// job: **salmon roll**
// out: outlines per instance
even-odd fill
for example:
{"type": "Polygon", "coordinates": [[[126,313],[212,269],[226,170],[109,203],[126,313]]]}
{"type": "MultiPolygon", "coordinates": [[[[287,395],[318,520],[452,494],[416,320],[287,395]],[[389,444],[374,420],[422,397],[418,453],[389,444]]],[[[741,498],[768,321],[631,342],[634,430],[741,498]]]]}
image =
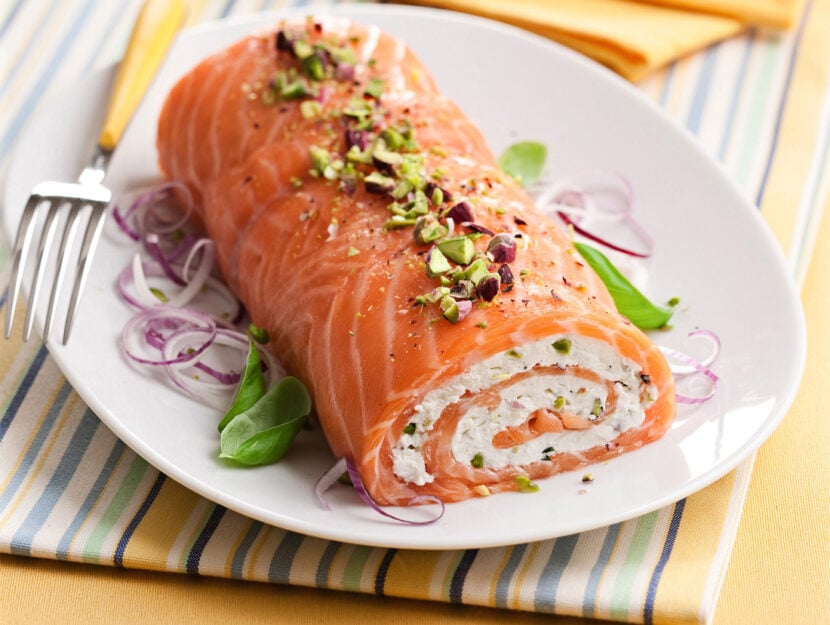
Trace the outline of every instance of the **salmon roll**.
{"type": "Polygon", "coordinates": [[[215,243],[222,275],[244,304],[252,321],[270,332],[269,350],[310,389],[322,430],[334,455],[353,461],[369,494],[380,505],[405,505],[422,494],[452,502],[501,491],[522,489],[529,482],[613,458],[662,437],[675,417],[674,377],[658,347],[616,310],[606,287],[578,253],[565,230],[538,210],[521,184],[501,171],[482,133],[455,103],[440,93],[427,69],[403,43],[374,28],[339,18],[310,18],[284,21],[201,62],[172,89],[160,117],[158,139],[159,165],[167,178],[187,184],[197,201],[198,217],[215,243]]]}

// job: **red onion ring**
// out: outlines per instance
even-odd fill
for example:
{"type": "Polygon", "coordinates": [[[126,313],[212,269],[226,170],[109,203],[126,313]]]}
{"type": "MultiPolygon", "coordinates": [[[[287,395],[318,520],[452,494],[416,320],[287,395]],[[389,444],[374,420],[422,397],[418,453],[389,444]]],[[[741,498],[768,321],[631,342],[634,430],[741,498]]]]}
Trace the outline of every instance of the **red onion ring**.
{"type": "Polygon", "coordinates": [[[638,258],[646,258],[650,256],[653,248],[653,241],[646,231],[632,216],[632,210],[634,194],[631,184],[625,177],[609,172],[586,171],[573,179],[562,179],[544,188],[536,198],[536,204],[542,211],[555,215],[576,232],[583,236],[612,250],[638,258]],[[613,242],[589,230],[583,223],[587,217],[624,222],[643,244],[647,251],[635,250],[613,242]],[[610,188],[623,198],[620,205],[599,202],[598,198],[602,190],[610,188]]]}
{"type": "Polygon", "coordinates": [[[703,403],[715,395],[718,386],[719,378],[709,367],[719,354],[721,345],[718,337],[712,331],[699,329],[688,333],[689,338],[702,337],[713,343],[714,351],[701,361],[677,349],[662,346],[658,347],[667,357],[679,362],[687,367],[683,369],[670,363],[670,368],[675,378],[680,378],[697,373],[708,379],[711,384],[709,392],[700,396],[691,396],[676,392],[677,403],[692,404],[703,403]]]}
{"type": "Polygon", "coordinates": [[[364,485],[354,462],[348,457],[341,458],[318,479],[315,485],[315,493],[322,506],[327,510],[331,510],[330,506],[323,495],[332,485],[336,483],[344,472],[348,474],[353,487],[363,502],[379,514],[399,522],[411,525],[428,525],[436,522],[442,518],[445,512],[445,504],[437,496],[424,494],[415,496],[407,504],[412,505],[423,503],[434,503],[440,507],[439,512],[431,518],[424,520],[414,520],[394,515],[380,507],[369,494],[364,485]]]}

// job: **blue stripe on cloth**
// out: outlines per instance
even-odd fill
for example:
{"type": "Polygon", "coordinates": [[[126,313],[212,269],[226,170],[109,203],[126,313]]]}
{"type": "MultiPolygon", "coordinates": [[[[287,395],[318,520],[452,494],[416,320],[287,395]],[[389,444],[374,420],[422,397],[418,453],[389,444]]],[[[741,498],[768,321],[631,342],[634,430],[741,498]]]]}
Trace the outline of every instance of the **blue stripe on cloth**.
{"type": "Polygon", "coordinates": [[[658,101],[661,108],[666,109],[668,104],[668,100],[672,85],[676,74],[677,62],[673,62],[667,66],[664,75],[664,79],[662,89],[658,101]]]}
{"type": "Polygon", "coordinates": [[[610,559],[622,528],[622,524],[617,524],[609,526],[606,530],[606,534],[597,559],[590,573],[586,587],[583,602],[583,616],[587,618],[594,618],[596,605],[597,592],[602,575],[610,559]]]}
{"type": "Polygon", "coordinates": [[[30,510],[22,524],[11,538],[10,553],[17,555],[31,555],[31,550],[34,538],[46,522],[50,514],[58,501],[63,495],[91,441],[100,423],[98,419],[90,410],[86,410],[73,434],[68,446],[54,470],[38,500],[30,510]]]}
{"type": "Polygon", "coordinates": [[[392,562],[398,550],[396,549],[388,549],[385,554],[378,569],[376,576],[374,588],[375,592],[378,596],[385,596],[385,582],[392,562]]]}
{"type": "Polygon", "coordinates": [[[283,538],[275,552],[269,567],[268,576],[268,580],[272,582],[285,583],[289,582],[292,565],[297,552],[304,539],[302,535],[292,532],[286,532],[283,538]]]}
{"type": "Polygon", "coordinates": [[[4,510],[15,495],[20,486],[29,475],[32,467],[39,457],[41,449],[53,427],[71,390],[70,384],[64,383],[61,388],[54,402],[50,407],[43,424],[41,425],[13,476],[0,496],[0,510],[4,510]]]}
{"type": "Polygon", "coordinates": [[[257,521],[253,521],[250,526],[235,552],[232,558],[230,566],[230,574],[233,579],[242,579],[244,576],[244,564],[249,551],[255,540],[264,527],[263,523],[257,521]]]}
{"type": "Polygon", "coordinates": [[[680,524],[685,506],[685,498],[676,503],[673,511],[672,516],[661,554],[657,564],[649,582],[643,609],[643,619],[644,625],[652,625],[653,621],[656,593],[662,573],[671,554],[680,524]]]}
{"type": "Polygon", "coordinates": [[[462,603],[464,583],[467,575],[472,565],[476,558],[478,553],[476,548],[471,550],[465,550],[454,572],[450,583],[449,594],[449,600],[453,603],[462,603]]]}
{"type": "Polygon", "coordinates": [[[113,446],[99,473],[80,508],[76,512],[75,516],[59,541],[56,550],[56,556],[58,560],[69,560],[69,551],[74,537],[88,517],[90,512],[98,500],[112,473],[125,452],[126,447],[119,439],[115,439],[113,446]]]}
{"type": "Polygon", "coordinates": [[[199,563],[205,548],[210,539],[213,536],[227,509],[220,505],[215,505],[213,510],[188,554],[186,561],[186,573],[195,575],[199,573],[199,563]]]}
{"type": "Polygon", "coordinates": [[[4,157],[29,118],[36,109],[38,102],[43,96],[51,82],[57,74],[69,50],[84,22],[92,11],[96,0],[86,0],[83,8],[78,13],[56,48],[34,85],[23,101],[16,114],[9,124],[4,135],[0,139],[0,161],[4,157]]]}
{"type": "Polygon", "coordinates": [[[705,109],[720,46],[718,43],[709,47],[704,51],[701,71],[700,71],[691,102],[686,122],[687,127],[693,134],[698,134],[705,109]]]}
{"type": "Polygon", "coordinates": [[[141,505],[119,540],[113,556],[113,564],[118,567],[123,567],[123,559],[126,547],[138,526],[151,507],[162,487],[166,479],[165,474],[159,473],[155,481],[141,505]]]}
{"type": "MultiPolygon", "coordinates": [[[[20,54],[16,59],[16,61],[9,74],[0,85],[0,99],[2,99],[7,91],[13,83],[15,78],[22,69],[31,53],[38,50],[40,46],[32,45],[26,45],[20,54]]],[[[54,11],[55,7],[53,2],[45,17],[39,21],[35,30],[30,39],[32,41],[38,41],[42,40],[42,34],[54,11]]],[[[1,38],[4,32],[0,32],[1,38]]],[[[7,24],[11,23],[7,20],[7,24]]]]}
{"type": "Polygon", "coordinates": [[[341,543],[335,542],[329,542],[319,560],[315,574],[315,585],[320,588],[327,588],[328,574],[330,566],[338,550],[340,549],[341,543]]]}
{"type": "MultiPolygon", "coordinates": [[[[46,359],[48,353],[45,347],[41,346],[38,350],[21,383],[15,392],[10,402],[6,411],[0,421],[0,443],[2,441],[11,424],[18,412],[35,379],[39,373],[46,359]]],[[[4,508],[1,502],[0,504],[0,509],[4,508]]]]}
{"type": "Polygon", "coordinates": [[[2,25],[0,25],[0,40],[10,28],[25,0],[17,0],[16,4],[7,15],[2,25]]]}
{"type": "Polygon", "coordinates": [[[747,72],[754,43],[757,37],[757,32],[753,29],[747,36],[744,43],[744,48],[738,72],[732,92],[721,139],[717,152],[718,158],[721,162],[725,160],[727,151],[732,137],[732,132],[737,113],[740,96],[745,86],[747,77],[747,72]]]}
{"type": "Polygon", "coordinates": [[[220,13],[220,18],[224,18],[228,16],[233,8],[236,0],[226,0],[225,5],[220,13]]]}
{"type": "Polygon", "coordinates": [[[554,612],[558,587],[562,575],[575,549],[579,536],[579,534],[556,538],[552,552],[539,577],[540,581],[534,596],[534,609],[541,612],[554,612]]]}
{"type": "Polygon", "coordinates": [[[761,205],[777,148],[782,123],[792,83],[796,63],[799,55],[805,29],[812,6],[812,0],[808,0],[804,7],[802,16],[793,40],[793,46],[785,77],[785,83],[779,103],[773,128],[772,141],[755,201],[757,208],[761,205]]]}
{"type": "Polygon", "coordinates": [[[499,576],[496,584],[494,600],[495,607],[508,608],[507,604],[509,596],[509,589],[512,578],[521,561],[528,546],[524,544],[512,546],[508,560],[499,576]]]}
{"type": "Polygon", "coordinates": [[[107,25],[103,31],[107,35],[98,37],[94,48],[90,54],[87,60],[84,64],[83,75],[87,75],[93,72],[95,63],[100,60],[102,51],[109,41],[109,36],[118,31],[116,27],[119,21],[124,18],[126,1],[122,0],[118,9],[113,12],[107,25]]]}

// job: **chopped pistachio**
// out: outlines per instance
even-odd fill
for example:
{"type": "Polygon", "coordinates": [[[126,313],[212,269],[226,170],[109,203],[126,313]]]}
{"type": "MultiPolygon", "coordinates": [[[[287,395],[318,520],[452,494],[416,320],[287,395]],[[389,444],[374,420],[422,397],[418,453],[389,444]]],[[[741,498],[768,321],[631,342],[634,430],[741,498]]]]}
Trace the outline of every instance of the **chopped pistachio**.
{"type": "Polygon", "coordinates": [[[415,433],[416,429],[416,424],[414,423],[410,423],[404,427],[403,432],[404,434],[411,435],[415,433]]]}
{"type": "Polygon", "coordinates": [[[465,265],[471,262],[475,253],[475,249],[472,240],[466,236],[458,236],[439,242],[438,245],[442,252],[451,260],[460,264],[465,265]]]}
{"type": "Polygon", "coordinates": [[[426,265],[426,275],[430,278],[434,278],[449,271],[452,268],[447,259],[438,247],[433,247],[429,253],[426,265]]]}
{"type": "Polygon", "coordinates": [[[322,175],[331,162],[331,154],[326,150],[317,146],[311,146],[310,151],[312,162],[312,171],[318,175],[322,175]]]}
{"type": "Polygon", "coordinates": [[[458,303],[455,299],[448,295],[441,299],[440,306],[442,316],[452,323],[457,323],[460,319],[460,311],[458,303]]]}
{"type": "Polygon", "coordinates": [[[602,415],[603,409],[603,405],[600,399],[596,398],[593,403],[591,414],[594,417],[598,417],[602,415]]]}
{"type": "Polygon", "coordinates": [[[539,491],[539,486],[531,481],[528,477],[523,475],[515,476],[515,481],[517,485],[520,492],[527,493],[535,492],[539,491]]]}
{"type": "Polygon", "coordinates": [[[408,218],[398,215],[394,215],[383,224],[384,229],[389,230],[405,228],[416,225],[416,218],[408,218]]]}
{"type": "Polygon", "coordinates": [[[560,395],[555,398],[554,403],[553,405],[555,410],[562,410],[565,406],[567,402],[565,398],[565,397],[560,395]]]}
{"type": "Polygon", "coordinates": [[[162,290],[155,287],[151,287],[150,290],[153,295],[159,300],[163,303],[168,303],[169,299],[165,293],[162,290]]]}
{"type": "Polygon", "coordinates": [[[459,275],[459,279],[466,279],[476,285],[484,278],[488,276],[490,272],[489,271],[486,263],[481,259],[477,259],[464,270],[463,274],[459,275]]]}
{"type": "Polygon", "coordinates": [[[447,227],[442,224],[436,219],[434,215],[427,214],[417,218],[413,235],[417,243],[425,244],[430,243],[442,238],[447,235],[448,231],[447,227]]]}
{"type": "Polygon", "coordinates": [[[593,482],[594,478],[593,474],[589,473],[587,473],[582,476],[582,482],[586,483],[589,482],[593,482]]]}
{"type": "Polygon", "coordinates": [[[490,489],[486,485],[481,484],[474,487],[473,490],[477,495],[484,497],[489,496],[491,493],[490,489]]]}
{"type": "Polygon", "coordinates": [[[568,354],[570,350],[571,344],[569,339],[564,338],[556,340],[552,344],[553,348],[558,352],[564,354],[568,354]]]}
{"type": "Polygon", "coordinates": [[[304,100],[300,105],[301,115],[307,119],[318,117],[322,114],[323,108],[321,103],[315,100],[304,100]]]}
{"type": "Polygon", "coordinates": [[[476,468],[482,468],[484,465],[484,461],[483,457],[481,453],[476,453],[471,460],[471,465],[476,468]]]}
{"type": "Polygon", "coordinates": [[[304,74],[314,80],[322,80],[325,75],[325,71],[323,59],[319,51],[311,54],[302,59],[301,66],[304,74]]]}
{"type": "Polygon", "coordinates": [[[350,246],[348,250],[348,256],[351,257],[355,256],[355,255],[359,254],[359,250],[352,246],[350,246]]]}
{"type": "Polygon", "coordinates": [[[369,80],[369,81],[364,90],[365,94],[373,98],[378,99],[381,97],[384,87],[384,83],[382,79],[377,78],[373,78],[369,80]]]}

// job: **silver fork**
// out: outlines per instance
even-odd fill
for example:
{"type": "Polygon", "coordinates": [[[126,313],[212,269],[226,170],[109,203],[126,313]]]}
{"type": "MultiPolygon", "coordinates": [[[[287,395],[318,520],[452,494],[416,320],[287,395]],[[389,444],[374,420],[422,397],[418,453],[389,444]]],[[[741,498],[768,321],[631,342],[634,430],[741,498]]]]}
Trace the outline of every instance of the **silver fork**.
{"type": "Polygon", "coordinates": [[[143,96],[183,21],[185,10],[184,1],[146,0],[137,18],[124,59],[120,65],[101,134],[93,156],[76,183],[53,181],[41,182],[34,187],[22,214],[12,254],[12,264],[5,324],[5,337],[10,337],[24,280],[33,262],[22,340],[29,341],[45,276],[49,271],[53,244],[59,225],[63,223],[42,334],[43,342],[47,341],[63,289],[64,278],[72,259],[76,264],[74,279],[65,316],[62,343],[67,343],[90,267],[90,261],[101,233],[107,208],[112,198],[112,192],[102,185],[110,158],[131,116],[143,96]],[[83,226],[83,235],[76,255],[72,253],[72,243],[83,226]],[[34,255],[29,251],[34,238],[37,246],[34,255]]]}

